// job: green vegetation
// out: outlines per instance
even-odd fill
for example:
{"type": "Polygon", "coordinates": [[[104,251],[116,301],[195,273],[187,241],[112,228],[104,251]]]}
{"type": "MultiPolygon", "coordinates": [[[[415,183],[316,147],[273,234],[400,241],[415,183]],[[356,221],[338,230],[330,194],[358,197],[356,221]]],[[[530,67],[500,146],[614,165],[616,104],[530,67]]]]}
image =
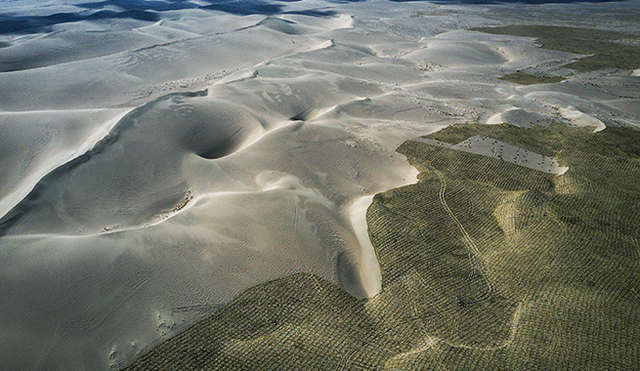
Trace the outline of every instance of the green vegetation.
{"type": "Polygon", "coordinates": [[[537,38],[544,48],[580,54],[590,55],[567,65],[570,68],[581,71],[591,71],[609,68],[616,68],[629,70],[640,68],[640,46],[626,45],[617,41],[639,38],[637,36],[621,34],[621,33],[591,29],[538,25],[534,26],[520,25],[511,26],[476,28],[470,30],[487,33],[531,37],[537,38]]]}
{"type": "Polygon", "coordinates": [[[561,76],[546,76],[532,75],[525,73],[520,72],[516,72],[504,76],[499,79],[506,81],[525,85],[540,84],[556,83],[565,80],[565,78],[561,76]]]}
{"type": "Polygon", "coordinates": [[[527,129],[506,125],[454,125],[427,137],[453,144],[477,134],[555,157],[570,170],[558,177],[490,158],[409,140],[398,148],[420,172],[419,183],[377,194],[367,212],[370,236],[377,253],[383,275],[383,291],[377,297],[359,302],[331,283],[307,274],[298,274],[253,287],[205,319],[137,359],[127,370],[522,370],[573,370],[634,369],[640,354],[640,181],[640,131],[610,127],[594,134],[591,128],[571,128],[557,124],[527,129]]]}

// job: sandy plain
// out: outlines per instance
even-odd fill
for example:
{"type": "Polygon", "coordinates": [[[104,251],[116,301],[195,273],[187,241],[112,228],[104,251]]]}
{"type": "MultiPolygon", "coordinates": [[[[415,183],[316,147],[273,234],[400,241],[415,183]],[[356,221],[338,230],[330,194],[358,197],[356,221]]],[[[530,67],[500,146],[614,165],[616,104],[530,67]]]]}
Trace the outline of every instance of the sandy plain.
{"type": "MultiPolygon", "coordinates": [[[[416,171],[395,149],[404,142],[458,123],[509,124],[525,127],[553,122],[576,126],[622,126],[640,128],[638,106],[640,78],[636,72],[615,69],[581,73],[562,67],[580,55],[540,48],[535,39],[475,32],[468,28],[539,22],[601,27],[638,35],[638,27],[618,14],[639,14],[638,2],[598,4],[556,4],[535,6],[436,4],[420,2],[399,3],[379,0],[344,4],[320,1],[292,2],[276,14],[235,15],[218,10],[198,9],[161,10],[157,21],[120,18],[59,23],[37,32],[0,34],[0,242],[0,345],[3,370],[103,370],[124,365],[148,347],[184,328],[249,287],[297,272],[312,273],[334,282],[357,298],[372,297],[380,291],[380,270],[366,232],[365,210],[374,194],[416,181],[416,171]],[[517,71],[565,76],[566,80],[552,84],[518,85],[499,78],[517,71]],[[323,17],[309,15],[309,10],[325,12],[323,17]],[[600,15],[580,19],[576,13],[600,15]]],[[[69,1],[38,8],[42,15],[79,11],[76,2],[69,1]]],[[[22,2],[10,11],[16,17],[33,11],[33,3],[22,2]]]]}

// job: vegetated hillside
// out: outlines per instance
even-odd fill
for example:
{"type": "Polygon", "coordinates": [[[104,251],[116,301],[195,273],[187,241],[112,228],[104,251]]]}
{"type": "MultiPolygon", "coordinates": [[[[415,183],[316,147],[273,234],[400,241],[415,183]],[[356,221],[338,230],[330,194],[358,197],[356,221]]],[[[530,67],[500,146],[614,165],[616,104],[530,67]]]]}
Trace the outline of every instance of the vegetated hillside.
{"type": "Polygon", "coordinates": [[[516,73],[507,74],[499,79],[506,81],[520,84],[524,85],[543,84],[551,84],[560,82],[565,80],[565,78],[561,76],[549,76],[533,75],[521,72],[514,72],[516,73]]]}
{"type": "Polygon", "coordinates": [[[593,71],[607,68],[634,69],[640,68],[640,48],[637,42],[639,36],[621,34],[616,32],[591,29],[541,25],[513,25],[501,27],[490,27],[476,28],[471,30],[486,33],[530,37],[534,37],[541,43],[543,48],[588,55],[565,66],[579,71],[593,71]]]}
{"type": "Polygon", "coordinates": [[[376,370],[561,369],[572,370],[633,369],[640,357],[640,245],[640,131],[609,127],[593,134],[593,128],[575,128],[554,124],[546,128],[536,126],[526,129],[505,125],[454,125],[427,137],[454,144],[476,134],[555,157],[567,170],[561,177],[490,158],[415,141],[407,141],[398,148],[420,172],[419,183],[377,194],[367,213],[370,237],[377,252],[383,275],[383,292],[370,300],[358,301],[327,281],[302,273],[254,287],[208,317],[140,357],[126,370],[376,370]]]}

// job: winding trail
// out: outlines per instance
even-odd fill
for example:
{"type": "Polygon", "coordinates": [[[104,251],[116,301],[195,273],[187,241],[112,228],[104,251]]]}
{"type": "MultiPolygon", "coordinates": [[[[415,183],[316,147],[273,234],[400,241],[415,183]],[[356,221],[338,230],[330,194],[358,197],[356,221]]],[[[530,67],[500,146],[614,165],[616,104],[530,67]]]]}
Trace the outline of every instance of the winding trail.
{"type": "Polygon", "coordinates": [[[479,258],[480,252],[477,246],[464,227],[447,204],[445,196],[446,188],[446,180],[444,176],[440,171],[433,169],[433,170],[439,177],[441,185],[439,193],[439,198],[440,202],[447,213],[458,228],[462,235],[463,241],[470,252],[470,256],[472,263],[473,275],[481,274],[485,280],[488,289],[487,292],[474,301],[476,302],[484,300],[490,297],[494,293],[494,288],[490,281],[486,277],[482,263],[479,258]]]}
{"type": "Polygon", "coordinates": [[[439,199],[441,204],[454,223],[455,223],[462,235],[464,243],[471,252],[474,263],[474,274],[477,273],[476,270],[481,271],[480,263],[475,261],[480,254],[479,250],[474,242],[462,224],[457,218],[452,211],[448,205],[445,198],[446,186],[446,179],[440,171],[434,169],[434,171],[438,176],[440,180],[441,186],[439,193],[439,199]]]}

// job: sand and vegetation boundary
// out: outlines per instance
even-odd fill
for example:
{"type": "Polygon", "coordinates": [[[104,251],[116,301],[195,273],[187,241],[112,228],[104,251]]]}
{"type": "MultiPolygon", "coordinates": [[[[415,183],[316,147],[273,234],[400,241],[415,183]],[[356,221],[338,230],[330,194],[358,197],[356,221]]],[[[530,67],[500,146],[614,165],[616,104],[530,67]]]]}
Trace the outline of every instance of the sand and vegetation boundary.
{"type": "Polygon", "coordinates": [[[377,194],[367,212],[370,237],[380,262],[384,290],[374,298],[358,301],[332,283],[312,275],[298,274],[253,287],[208,317],[140,357],[127,370],[188,370],[211,369],[246,370],[283,369],[367,370],[470,369],[631,369],[640,352],[638,296],[639,264],[640,187],[636,181],[640,176],[640,132],[629,129],[611,127],[593,134],[593,128],[572,128],[556,124],[525,129],[504,124],[451,126],[427,138],[454,144],[477,133],[554,157],[569,170],[560,176],[523,167],[494,158],[427,144],[423,141],[407,141],[398,148],[420,172],[418,183],[377,194]]]}

